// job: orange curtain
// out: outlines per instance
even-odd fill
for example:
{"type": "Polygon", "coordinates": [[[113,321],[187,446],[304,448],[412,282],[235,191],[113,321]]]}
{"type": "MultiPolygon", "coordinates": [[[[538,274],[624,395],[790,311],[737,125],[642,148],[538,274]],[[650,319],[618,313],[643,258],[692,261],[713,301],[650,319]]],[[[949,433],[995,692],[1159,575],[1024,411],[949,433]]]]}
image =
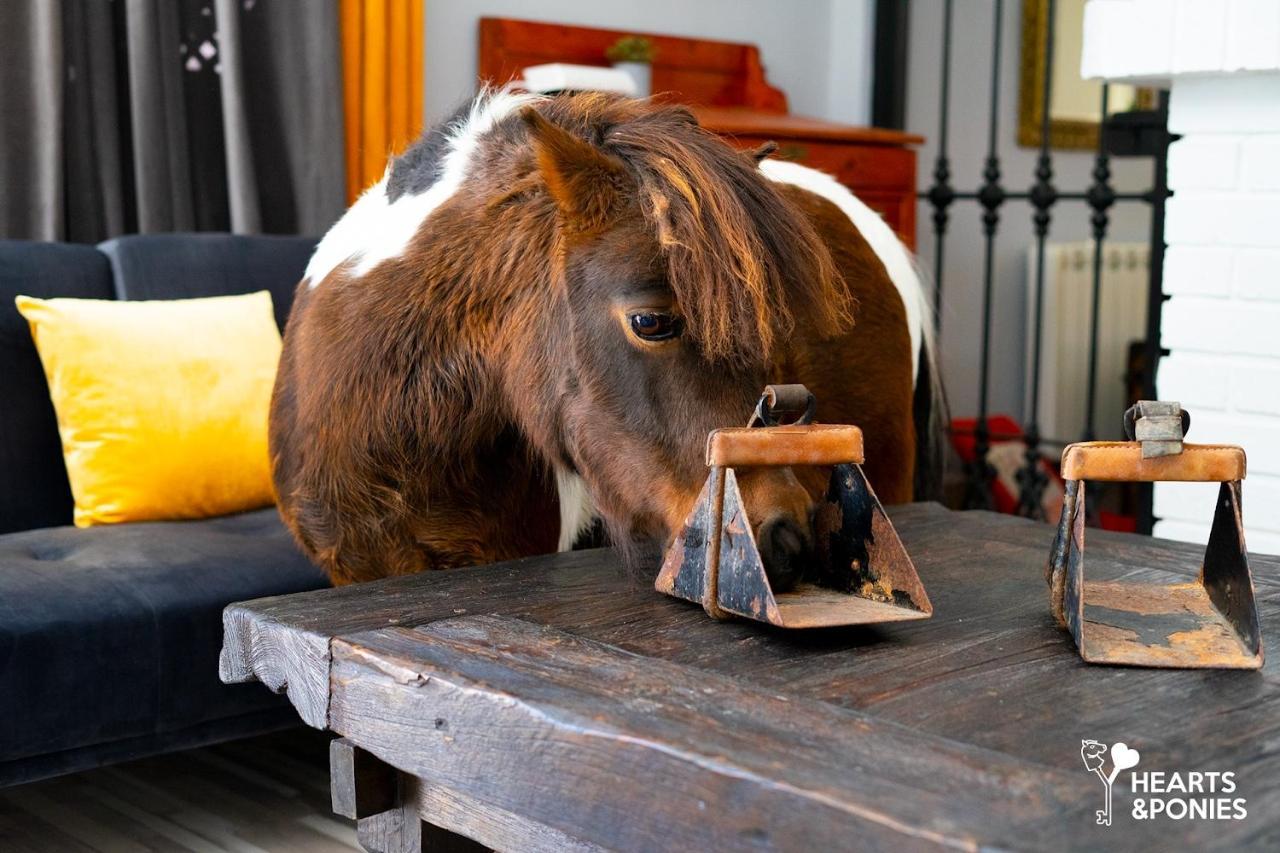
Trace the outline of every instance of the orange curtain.
{"type": "Polygon", "coordinates": [[[400,152],[419,135],[422,128],[423,92],[423,0],[341,0],[341,27],[344,91],[345,144],[348,202],[354,201],[364,189],[381,178],[389,157],[400,152]]]}

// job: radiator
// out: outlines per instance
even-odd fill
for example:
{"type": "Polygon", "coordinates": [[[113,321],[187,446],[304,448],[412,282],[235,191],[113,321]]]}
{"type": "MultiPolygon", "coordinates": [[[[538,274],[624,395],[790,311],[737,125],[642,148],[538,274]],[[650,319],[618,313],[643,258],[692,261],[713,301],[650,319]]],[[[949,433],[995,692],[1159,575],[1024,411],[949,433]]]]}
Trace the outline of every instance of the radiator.
{"type": "MultiPolygon", "coordinates": [[[[1091,241],[1047,244],[1043,301],[1043,328],[1038,421],[1043,437],[1063,441],[1077,441],[1084,433],[1087,407],[1093,248],[1091,241]]],[[[1122,439],[1122,415],[1128,404],[1127,378],[1129,343],[1145,339],[1149,251],[1147,243],[1104,243],[1098,338],[1098,359],[1095,425],[1098,439],[1122,439]]],[[[1031,377],[1033,366],[1036,250],[1034,245],[1028,250],[1027,295],[1026,375],[1031,377]]]]}

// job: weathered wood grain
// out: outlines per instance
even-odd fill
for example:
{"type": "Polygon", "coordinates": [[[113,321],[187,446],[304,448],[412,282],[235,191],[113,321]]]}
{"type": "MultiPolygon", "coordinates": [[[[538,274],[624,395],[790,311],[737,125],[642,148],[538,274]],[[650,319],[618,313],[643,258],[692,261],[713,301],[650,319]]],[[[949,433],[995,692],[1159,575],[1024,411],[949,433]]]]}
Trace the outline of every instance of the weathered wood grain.
{"type": "Polygon", "coordinates": [[[419,629],[384,629],[335,640],[331,725],[378,755],[396,760],[401,769],[612,849],[836,849],[856,837],[863,849],[1045,845],[1061,836],[1061,819],[1072,825],[1092,817],[1093,793],[1070,773],[1041,768],[1012,757],[920,734],[893,723],[753,688],[739,682],[508,618],[476,616],[442,621],[419,629]]]}
{"type": "Polygon", "coordinates": [[[225,684],[258,680],[274,692],[286,694],[304,722],[316,728],[324,728],[327,703],[327,673],[329,662],[329,635],[307,629],[293,622],[280,622],[242,604],[231,604],[223,611],[224,643],[219,660],[219,676],[225,684]]]}
{"type": "Polygon", "coordinates": [[[220,676],[225,683],[259,680],[275,692],[285,692],[306,724],[325,728],[328,699],[329,643],[332,636],[384,626],[425,623],[467,612],[451,582],[435,589],[429,580],[457,581],[464,577],[472,598],[495,608],[518,606],[532,597],[547,597],[590,590],[601,577],[610,577],[625,589],[640,590],[640,585],[623,576],[612,553],[599,550],[524,559],[483,567],[384,579],[377,582],[261,599],[229,605],[224,611],[224,644],[220,659],[220,676]],[[544,571],[552,565],[557,572],[544,571]]]}
{"type": "MultiPolygon", "coordinates": [[[[612,551],[601,549],[523,559],[484,567],[385,579],[372,583],[254,600],[230,605],[224,610],[224,645],[220,659],[220,677],[227,683],[258,680],[276,692],[286,692],[305,723],[323,729],[326,719],[330,637],[390,625],[419,624],[459,614],[483,600],[485,609],[500,612],[538,600],[583,601],[583,595],[604,606],[619,595],[628,602],[655,600],[649,583],[626,576],[612,551]]],[[[932,528],[950,520],[952,514],[934,503],[894,508],[891,514],[899,526],[919,521],[932,528]]],[[[688,609],[672,602],[661,603],[667,613],[684,612],[688,609]]]]}
{"type": "Polygon", "coordinates": [[[332,807],[334,813],[350,819],[360,820],[400,806],[400,795],[396,769],[345,739],[339,738],[330,742],[329,765],[332,807]]]}
{"type": "Polygon", "coordinates": [[[357,822],[356,834],[359,844],[368,853],[423,853],[423,827],[413,803],[406,803],[389,810],[362,819],[357,822]]]}
{"type": "Polygon", "coordinates": [[[357,837],[362,847],[369,853],[475,853],[492,849],[510,849],[538,853],[546,852],[569,853],[597,849],[584,846],[562,834],[535,823],[501,811],[471,798],[431,788],[410,774],[398,773],[396,786],[404,801],[389,810],[358,820],[357,837]]]}
{"type": "Polygon", "coordinates": [[[495,849],[517,849],[534,853],[584,853],[600,849],[531,820],[497,808],[459,792],[436,785],[429,785],[416,777],[402,773],[344,737],[330,741],[330,769],[332,808],[336,814],[357,821],[357,836],[365,849],[377,853],[402,853],[424,849],[433,853],[495,849]]]}
{"type": "Polygon", "coordinates": [[[517,850],[523,853],[594,853],[602,848],[569,836],[562,832],[442,786],[419,782],[416,799],[418,814],[429,824],[475,841],[493,850],[517,850]]]}
{"type": "MultiPolygon", "coordinates": [[[[306,683],[300,712],[315,726],[328,722],[329,639],[380,628],[420,626],[459,615],[493,613],[516,617],[653,658],[732,678],[759,690],[863,713],[933,736],[1005,754],[1053,772],[1075,773],[1086,796],[1098,795],[1096,779],[1084,775],[1078,751],[1081,738],[1130,743],[1158,770],[1233,769],[1250,804],[1250,820],[1181,826],[1188,838],[1218,846],[1259,844],[1280,834],[1280,753],[1270,746],[1280,741],[1280,559],[1250,555],[1268,663],[1258,672],[1151,670],[1089,666],[1080,660],[1070,636],[1053,622],[1043,572],[1053,528],[990,513],[951,513],[932,504],[888,509],[936,609],[931,621],[787,633],[742,620],[714,623],[698,607],[655,593],[646,581],[629,580],[608,551],[576,552],[469,570],[431,574],[236,605],[228,615],[227,654],[270,682],[306,683]]],[[[1196,576],[1204,546],[1088,530],[1090,578],[1151,582],[1196,576]]],[[[1075,846],[1109,843],[1124,835],[1118,825],[1106,837],[1083,825],[1075,846]]]]}

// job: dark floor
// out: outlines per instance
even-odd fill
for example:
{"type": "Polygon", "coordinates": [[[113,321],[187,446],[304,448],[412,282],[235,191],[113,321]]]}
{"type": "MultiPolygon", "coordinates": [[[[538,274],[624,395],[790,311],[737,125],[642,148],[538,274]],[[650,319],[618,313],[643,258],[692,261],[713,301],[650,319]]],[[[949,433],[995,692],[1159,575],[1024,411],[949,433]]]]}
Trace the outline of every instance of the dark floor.
{"type": "Polygon", "coordinates": [[[4,853],[41,853],[89,851],[140,853],[147,851],[235,851],[239,853],[302,851],[319,853],[359,850],[352,823],[331,813],[327,766],[328,735],[307,729],[296,730],[93,770],[18,787],[0,789],[0,850],[4,853]]]}

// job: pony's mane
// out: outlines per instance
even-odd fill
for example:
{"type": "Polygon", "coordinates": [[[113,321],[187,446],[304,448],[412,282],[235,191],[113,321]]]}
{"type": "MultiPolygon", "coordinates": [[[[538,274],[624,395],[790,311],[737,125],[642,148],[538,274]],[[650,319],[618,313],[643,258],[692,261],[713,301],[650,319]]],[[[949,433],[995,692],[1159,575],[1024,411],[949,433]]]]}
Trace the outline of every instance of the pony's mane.
{"type": "MultiPolygon", "coordinates": [[[[852,322],[852,300],[828,250],[804,214],[763,174],[752,156],[735,150],[701,127],[686,108],[595,93],[568,94],[547,98],[486,89],[449,119],[427,133],[389,168],[387,178],[369,193],[385,216],[362,232],[377,234],[377,247],[360,247],[358,273],[403,250],[419,223],[472,177],[481,178],[483,166],[515,163],[514,151],[534,144],[517,113],[531,107],[554,124],[622,162],[633,179],[639,205],[655,236],[666,265],[666,278],[683,312],[688,333],[708,358],[760,363],[803,322],[809,336],[820,338],[842,333],[852,322]]],[[[527,182],[507,175],[503,196],[523,195],[527,182]]],[[[473,271],[479,275],[488,265],[478,263],[473,271]]],[[[536,157],[522,160],[535,169],[536,157]]]]}
{"type": "Polygon", "coordinates": [[[654,229],[667,266],[667,280],[681,306],[689,332],[708,357],[752,361],[767,358],[777,343],[786,341],[797,323],[805,323],[809,333],[822,338],[842,332],[852,323],[851,298],[829,252],[806,217],[761,173],[753,156],[735,150],[700,126],[686,108],[597,94],[556,97],[537,105],[543,116],[625,162],[637,183],[641,208],[654,229]]]}

